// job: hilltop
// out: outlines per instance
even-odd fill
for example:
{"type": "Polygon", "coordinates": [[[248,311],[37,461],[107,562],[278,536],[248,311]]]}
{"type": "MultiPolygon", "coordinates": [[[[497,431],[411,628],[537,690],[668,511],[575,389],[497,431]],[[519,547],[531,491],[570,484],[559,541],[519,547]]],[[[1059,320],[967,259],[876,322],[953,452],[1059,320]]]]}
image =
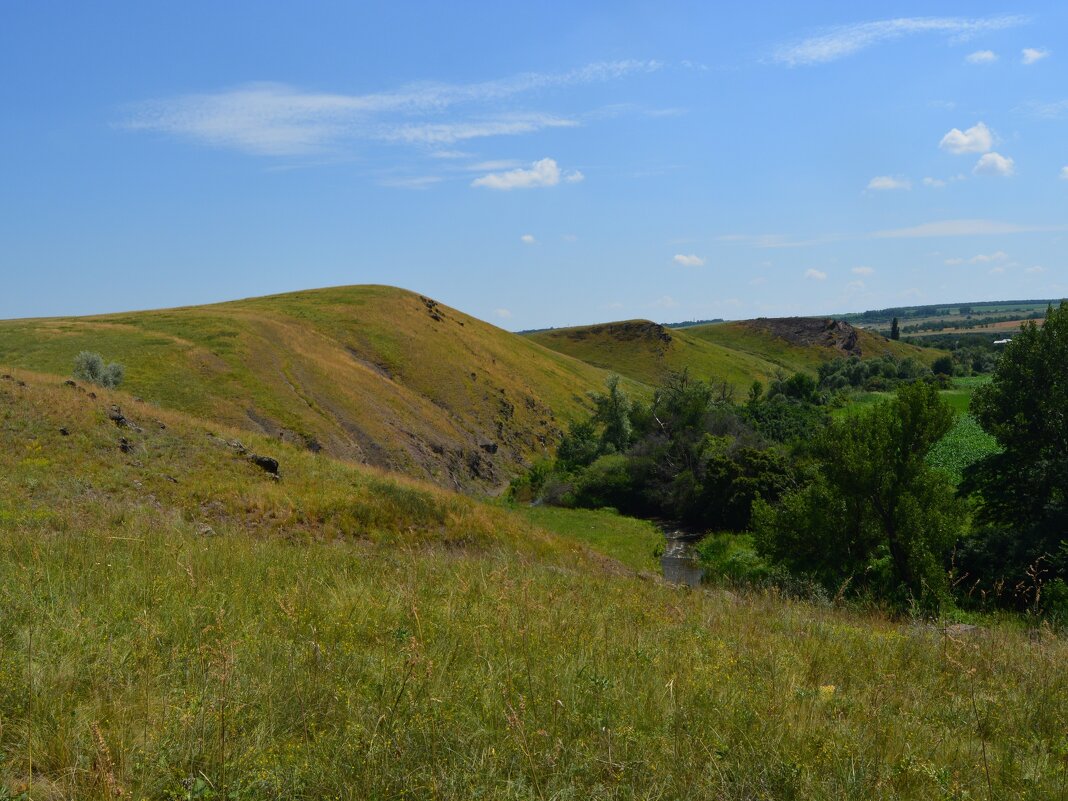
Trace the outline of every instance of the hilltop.
{"type": "Polygon", "coordinates": [[[78,351],[96,351],[127,366],[126,389],[147,401],[342,458],[433,481],[447,487],[488,490],[501,486],[522,465],[553,448],[562,427],[584,407],[587,391],[603,387],[605,372],[412,292],[384,286],[354,286],[300,292],[205,306],[96,316],[0,322],[0,364],[67,376],[78,351]]]}

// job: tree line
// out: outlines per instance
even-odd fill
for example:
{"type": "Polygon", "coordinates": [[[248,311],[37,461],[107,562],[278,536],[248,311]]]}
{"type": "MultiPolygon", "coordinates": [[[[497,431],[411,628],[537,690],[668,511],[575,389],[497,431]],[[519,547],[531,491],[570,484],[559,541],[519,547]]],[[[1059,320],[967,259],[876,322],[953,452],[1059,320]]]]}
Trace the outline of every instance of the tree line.
{"type": "Polygon", "coordinates": [[[967,468],[959,485],[928,461],[929,453],[954,425],[956,415],[940,395],[954,364],[941,374],[909,359],[841,360],[824,365],[815,377],[804,373],[779,376],[766,387],[756,381],[744,399],[736,399],[728,384],[683,373],[670,375],[646,402],[629,398],[616,377],[591,397],[593,413],[570,426],[554,458],[537,464],[510,487],[514,499],[588,508],[610,507],[634,516],[669,519],[711,534],[703,550],[733,578],[810,587],[828,595],[859,597],[901,609],[912,606],[932,613],[950,606],[1011,608],[1068,617],[1068,348],[1068,302],[1047,311],[1043,327],[1028,323],[1002,353],[990,383],[975,391],[971,412],[1000,448],[967,468]],[[894,392],[882,402],[837,410],[846,394],[860,388],[894,392]]]}

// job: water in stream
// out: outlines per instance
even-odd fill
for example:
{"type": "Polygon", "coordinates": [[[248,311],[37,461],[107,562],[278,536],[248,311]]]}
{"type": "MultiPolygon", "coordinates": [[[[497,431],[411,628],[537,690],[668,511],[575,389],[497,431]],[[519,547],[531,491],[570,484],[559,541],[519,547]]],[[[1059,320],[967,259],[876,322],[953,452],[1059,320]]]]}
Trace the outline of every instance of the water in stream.
{"type": "Polygon", "coordinates": [[[688,586],[694,588],[701,585],[704,574],[704,570],[699,566],[694,547],[695,535],[664,527],[665,547],[660,561],[664,578],[669,582],[688,586]]]}

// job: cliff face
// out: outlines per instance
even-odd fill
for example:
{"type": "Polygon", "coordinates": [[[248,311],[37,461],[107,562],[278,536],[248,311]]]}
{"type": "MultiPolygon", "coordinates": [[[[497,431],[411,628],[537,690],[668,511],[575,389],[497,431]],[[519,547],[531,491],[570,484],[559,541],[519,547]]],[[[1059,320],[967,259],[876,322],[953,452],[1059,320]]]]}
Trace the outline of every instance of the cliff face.
{"type": "Polygon", "coordinates": [[[793,344],[804,346],[814,345],[836,349],[846,356],[862,356],[857,329],[847,322],[831,319],[791,317],[793,318],[767,318],[748,321],[748,325],[762,329],[793,344]]]}

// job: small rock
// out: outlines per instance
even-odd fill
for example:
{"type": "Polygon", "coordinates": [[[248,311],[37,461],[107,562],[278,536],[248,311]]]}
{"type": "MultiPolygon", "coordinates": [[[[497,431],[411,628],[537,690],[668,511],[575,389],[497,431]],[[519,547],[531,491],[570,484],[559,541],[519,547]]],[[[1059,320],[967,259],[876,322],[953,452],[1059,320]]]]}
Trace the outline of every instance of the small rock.
{"type": "Polygon", "coordinates": [[[277,460],[271,457],[254,454],[249,454],[249,460],[265,471],[273,475],[278,475],[279,464],[277,460]]]}
{"type": "Polygon", "coordinates": [[[59,430],[60,435],[63,436],[68,436],[70,435],[70,431],[65,427],[61,427],[59,430]]]}
{"type": "Polygon", "coordinates": [[[107,412],[108,418],[114,422],[119,427],[128,427],[128,422],[118,405],[112,405],[107,412]]]}
{"type": "Polygon", "coordinates": [[[66,386],[77,389],[78,388],[78,384],[74,381],[70,379],[69,379],[64,382],[64,386],[66,386]]]}
{"type": "Polygon", "coordinates": [[[11,376],[11,375],[6,373],[1,376],[0,375],[0,379],[8,381],[14,381],[13,376],[11,376]]]}
{"type": "Polygon", "coordinates": [[[87,396],[91,399],[96,399],[97,397],[96,393],[94,392],[89,392],[87,396]]]}
{"type": "Polygon", "coordinates": [[[157,427],[161,430],[165,430],[167,427],[163,422],[159,420],[154,421],[157,427]]]}
{"type": "Polygon", "coordinates": [[[198,532],[201,536],[216,536],[216,533],[212,527],[207,525],[203,525],[199,527],[198,532]]]}
{"type": "Polygon", "coordinates": [[[120,450],[124,453],[130,453],[133,447],[131,442],[125,437],[120,437],[119,444],[120,450]]]}
{"type": "Polygon", "coordinates": [[[27,387],[26,382],[22,380],[19,380],[16,382],[18,387],[27,387]]]}
{"type": "Polygon", "coordinates": [[[487,442],[480,444],[480,448],[484,451],[489,454],[493,454],[497,453],[498,449],[497,443],[493,442],[487,442]]]}
{"type": "Polygon", "coordinates": [[[174,477],[169,475],[164,475],[164,478],[169,481],[176,484],[180,483],[177,478],[174,477]]]}

